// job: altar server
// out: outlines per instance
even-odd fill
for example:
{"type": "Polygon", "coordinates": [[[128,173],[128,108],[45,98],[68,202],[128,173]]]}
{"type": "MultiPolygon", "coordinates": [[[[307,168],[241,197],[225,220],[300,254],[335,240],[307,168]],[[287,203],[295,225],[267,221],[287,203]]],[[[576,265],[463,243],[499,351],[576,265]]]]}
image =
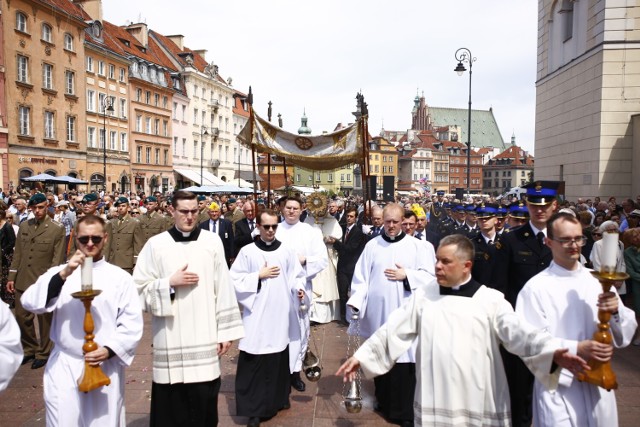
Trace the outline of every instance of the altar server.
{"type": "Polygon", "coordinates": [[[23,356],[23,352],[20,340],[20,330],[14,316],[6,303],[0,302],[0,393],[7,388],[11,380],[20,366],[23,356]]]}
{"type": "Polygon", "coordinates": [[[306,280],[304,272],[293,249],[283,244],[275,238],[278,221],[277,213],[266,209],[256,218],[260,235],[254,243],[244,246],[239,253],[230,271],[238,301],[242,309],[245,337],[240,340],[238,347],[240,351],[235,382],[237,415],[249,417],[248,427],[258,427],[261,418],[272,418],[280,410],[289,408],[290,381],[289,364],[289,342],[292,336],[297,338],[300,333],[297,320],[298,300],[303,298],[306,280]]]}
{"type": "Polygon", "coordinates": [[[107,238],[105,220],[92,214],[78,219],[75,245],[77,249],[66,264],[53,267],[39,277],[35,284],[27,289],[21,298],[24,308],[36,314],[53,313],[50,336],[54,344],[44,375],[44,396],[46,411],[46,425],[51,426],[125,426],[125,409],[124,405],[125,377],[124,368],[132,363],[136,348],[142,335],[143,321],[140,304],[131,275],[120,268],[105,261],[103,253],[107,238]],[[72,297],[72,293],[81,291],[81,266],[87,257],[93,258],[92,281],[93,289],[102,290],[101,294],[92,301],[91,309],[95,325],[94,340],[98,345],[97,350],[83,354],[85,309],[82,302],[72,297]],[[104,386],[86,393],[79,391],[77,381],[83,374],[85,360],[94,365],[99,364],[111,381],[110,386],[104,386]]]}

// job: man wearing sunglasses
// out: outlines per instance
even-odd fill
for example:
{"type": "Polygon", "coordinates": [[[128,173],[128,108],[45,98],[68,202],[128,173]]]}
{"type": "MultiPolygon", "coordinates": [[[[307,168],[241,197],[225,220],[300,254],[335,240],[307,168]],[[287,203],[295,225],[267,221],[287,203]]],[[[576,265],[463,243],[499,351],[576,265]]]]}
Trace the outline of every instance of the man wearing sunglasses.
{"type": "Polygon", "coordinates": [[[249,417],[248,427],[259,427],[260,418],[272,418],[280,410],[289,408],[290,383],[289,366],[289,348],[291,325],[297,334],[297,301],[304,297],[305,275],[294,251],[276,239],[277,215],[273,210],[263,210],[257,218],[259,235],[254,243],[246,245],[241,249],[230,271],[238,301],[243,311],[243,319],[246,335],[239,343],[238,347],[240,351],[235,382],[237,415],[249,417]]]}
{"type": "Polygon", "coordinates": [[[232,341],[244,337],[244,330],[221,239],[216,233],[207,232],[198,226],[198,202],[194,193],[181,190],[174,193],[172,202],[175,227],[150,238],[139,254],[133,276],[143,303],[143,309],[151,314],[153,334],[153,378],[150,417],[150,426],[175,426],[179,425],[200,426],[218,425],[217,403],[221,382],[220,357],[228,351],[232,341]]]}
{"type": "MultiPolygon", "coordinates": [[[[527,282],[517,298],[516,312],[533,326],[547,331],[560,340],[562,346],[586,360],[609,361],[613,352],[613,345],[594,342],[591,338],[597,330],[598,309],[611,313],[610,327],[614,346],[620,348],[630,344],[637,325],[634,312],[623,304],[614,287],[610,292],[602,293],[602,286],[580,262],[581,247],[587,242],[579,222],[572,214],[557,213],[547,223],[546,245],[554,256],[550,266],[527,282]]],[[[562,370],[557,390],[549,393],[537,379],[534,386],[533,412],[534,426],[539,427],[572,425],[577,426],[618,425],[615,394],[590,383],[578,381],[570,371],[562,370]]]]}
{"type": "Polygon", "coordinates": [[[33,360],[31,368],[36,369],[43,367],[47,362],[53,344],[49,338],[49,331],[51,323],[51,315],[44,313],[38,315],[39,334],[35,335],[34,314],[25,310],[20,301],[23,294],[36,280],[40,275],[47,271],[50,267],[58,265],[64,262],[65,240],[65,229],[63,225],[52,220],[47,213],[47,200],[44,194],[37,193],[29,199],[29,207],[35,217],[23,222],[20,226],[16,239],[16,243],[12,263],[9,270],[7,286],[8,293],[15,293],[15,313],[21,332],[21,337],[24,354],[22,365],[33,360]]]}
{"type": "MultiPolygon", "coordinates": [[[[77,218],[87,215],[92,215],[101,216],[98,210],[99,202],[98,196],[94,193],[88,193],[83,196],[80,204],[81,214],[77,214],[77,218]]],[[[110,222],[107,222],[105,226],[106,232],[109,237],[105,243],[103,251],[106,260],[109,261],[110,248],[112,233],[112,226],[110,222]]],[[[77,227],[75,225],[71,235],[69,247],[66,254],[70,257],[77,249],[75,245],[76,241],[73,237],[77,234],[77,227]]],[[[105,215],[102,219],[106,219],[105,215]]]]}
{"type": "Polygon", "coordinates": [[[80,219],[77,225],[76,243],[77,249],[67,263],[50,269],[37,279],[36,283],[25,292],[22,298],[25,309],[39,314],[48,313],[53,315],[51,326],[51,339],[54,344],[50,359],[44,374],[44,394],[47,425],[62,425],[108,426],[125,425],[124,393],[125,381],[124,368],[132,363],[136,348],[142,336],[143,320],[139,297],[130,274],[104,260],[103,252],[107,238],[104,219],[90,214],[80,219]],[[100,295],[93,300],[91,310],[96,321],[95,338],[97,349],[83,354],[85,308],[72,294],[81,290],[84,272],[81,267],[89,257],[94,261],[91,275],[93,289],[101,291],[100,295]],[[111,381],[110,385],[85,393],[78,390],[77,381],[82,377],[85,361],[92,365],[99,365],[111,381]]]}

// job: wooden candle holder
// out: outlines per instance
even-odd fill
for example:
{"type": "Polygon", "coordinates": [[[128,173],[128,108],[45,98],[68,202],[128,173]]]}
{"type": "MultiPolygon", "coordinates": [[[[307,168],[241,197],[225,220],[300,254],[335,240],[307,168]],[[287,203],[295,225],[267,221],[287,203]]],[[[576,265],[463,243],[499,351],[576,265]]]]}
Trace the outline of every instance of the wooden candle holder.
{"type": "MultiPolygon", "coordinates": [[[[596,361],[592,359],[587,362],[591,370],[580,373],[577,376],[579,381],[587,382],[603,388],[609,391],[618,387],[616,376],[612,369],[610,361],[602,362],[596,361]]],[[[598,329],[593,335],[592,340],[611,345],[613,341],[609,323],[611,316],[611,312],[598,310],[598,329]]],[[[604,292],[608,292],[615,282],[626,280],[630,275],[622,272],[600,272],[592,271],[591,274],[598,279],[604,292]]]]}
{"type": "MultiPolygon", "coordinates": [[[[101,290],[91,290],[89,291],[82,291],[73,293],[71,297],[81,300],[85,308],[85,313],[84,320],[85,342],[82,348],[84,354],[88,353],[97,349],[99,345],[92,340],[95,338],[94,331],[94,321],[91,312],[91,308],[92,300],[102,292],[101,290]]],[[[110,384],[110,380],[102,370],[99,365],[94,366],[85,361],[84,372],[81,378],[78,379],[78,389],[86,393],[102,386],[110,384]]]]}

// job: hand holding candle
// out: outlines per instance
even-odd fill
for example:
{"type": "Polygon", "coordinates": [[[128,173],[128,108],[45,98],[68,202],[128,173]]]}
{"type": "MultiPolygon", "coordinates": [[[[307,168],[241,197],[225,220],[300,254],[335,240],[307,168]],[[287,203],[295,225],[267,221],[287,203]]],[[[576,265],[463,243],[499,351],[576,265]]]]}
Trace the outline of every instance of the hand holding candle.
{"type": "Polygon", "coordinates": [[[93,257],[85,257],[81,270],[81,292],[88,292],[92,291],[92,279],[93,261],[93,257]]]}

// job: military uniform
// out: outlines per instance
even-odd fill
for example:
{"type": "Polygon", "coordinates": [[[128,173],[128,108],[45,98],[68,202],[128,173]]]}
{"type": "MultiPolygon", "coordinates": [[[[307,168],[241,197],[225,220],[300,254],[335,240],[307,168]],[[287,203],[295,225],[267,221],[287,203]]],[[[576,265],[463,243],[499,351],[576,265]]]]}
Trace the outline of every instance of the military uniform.
{"type": "Polygon", "coordinates": [[[20,327],[22,344],[25,358],[35,358],[39,360],[47,360],[53,345],[49,338],[49,331],[52,317],[50,313],[38,316],[40,343],[37,338],[34,326],[34,314],[26,311],[19,300],[28,287],[35,283],[39,276],[47,271],[50,267],[62,264],[64,260],[65,250],[65,227],[61,224],[53,221],[47,214],[39,224],[34,218],[23,222],[19,227],[14,254],[7,281],[14,281],[16,293],[15,300],[15,315],[20,327]]]}
{"type": "Polygon", "coordinates": [[[110,221],[112,228],[112,241],[110,247],[110,255],[108,259],[109,263],[113,264],[131,273],[136,263],[138,255],[143,245],[143,235],[141,231],[139,222],[128,214],[121,219],[116,217],[110,221]]]}
{"type": "Polygon", "coordinates": [[[137,218],[140,226],[141,236],[141,247],[143,247],[150,238],[171,228],[171,223],[168,219],[158,212],[143,214],[137,218]]]}
{"type": "Polygon", "coordinates": [[[485,239],[479,230],[476,230],[469,233],[468,237],[474,245],[475,255],[471,273],[472,277],[478,282],[487,286],[490,286],[491,278],[491,273],[493,269],[493,264],[495,256],[495,248],[496,242],[492,241],[490,245],[485,239]]]}

